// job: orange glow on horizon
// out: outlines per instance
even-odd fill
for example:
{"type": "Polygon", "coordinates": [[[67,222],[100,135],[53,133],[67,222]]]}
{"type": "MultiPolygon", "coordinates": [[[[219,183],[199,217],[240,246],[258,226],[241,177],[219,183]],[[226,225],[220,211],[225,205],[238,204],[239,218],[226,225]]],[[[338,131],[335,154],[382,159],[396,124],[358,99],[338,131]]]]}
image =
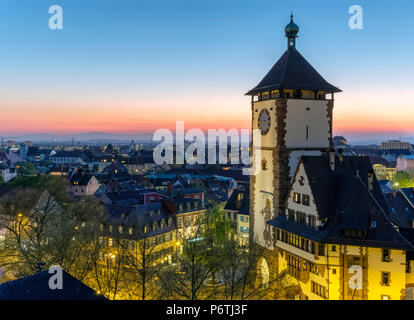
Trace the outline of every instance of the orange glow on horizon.
{"type": "MultiPolygon", "coordinates": [[[[206,131],[208,129],[251,129],[251,119],[250,98],[237,91],[227,93],[222,93],[206,98],[199,93],[188,96],[175,94],[167,97],[154,99],[139,99],[139,97],[127,97],[112,100],[106,99],[102,102],[99,98],[77,99],[69,99],[62,102],[52,98],[31,97],[17,101],[13,99],[4,103],[5,107],[0,118],[0,132],[17,134],[38,133],[69,134],[92,132],[101,132],[125,134],[151,133],[160,128],[171,129],[174,133],[176,121],[184,121],[186,130],[196,128],[206,131]]],[[[395,91],[376,89],[361,91],[354,88],[349,88],[335,96],[334,121],[334,134],[344,135],[353,133],[366,134],[391,134],[414,135],[414,111],[411,100],[411,92],[407,90],[395,91]]]]}

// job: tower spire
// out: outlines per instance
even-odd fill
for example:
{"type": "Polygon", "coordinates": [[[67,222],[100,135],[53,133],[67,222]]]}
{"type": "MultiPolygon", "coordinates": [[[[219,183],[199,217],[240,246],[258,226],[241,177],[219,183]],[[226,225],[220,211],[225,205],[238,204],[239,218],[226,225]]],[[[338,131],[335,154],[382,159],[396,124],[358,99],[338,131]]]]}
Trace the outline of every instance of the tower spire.
{"type": "Polygon", "coordinates": [[[285,30],[285,36],[287,37],[288,41],[288,48],[295,48],[297,35],[299,31],[299,29],[298,25],[295,24],[293,20],[293,12],[292,10],[290,17],[291,19],[288,25],[286,25],[285,30]]]}

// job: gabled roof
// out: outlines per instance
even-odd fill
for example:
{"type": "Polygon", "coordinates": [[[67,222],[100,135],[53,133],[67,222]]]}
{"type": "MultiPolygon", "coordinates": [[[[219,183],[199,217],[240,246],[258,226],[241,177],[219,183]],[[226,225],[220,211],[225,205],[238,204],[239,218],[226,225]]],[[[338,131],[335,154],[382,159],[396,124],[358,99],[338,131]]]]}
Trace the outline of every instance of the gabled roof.
{"type": "Polygon", "coordinates": [[[284,89],[318,90],[329,92],[341,92],[340,89],[328,83],[312,66],[294,47],[289,47],[263,79],[255,88],[246,93],[246,95],[254,95],[258,93],[271,90],[284,89]]]}
{"type": "Polygon", "coordinates": [[[47,271],[42,271],[30,276],[0,284],[0,300],[107,300],[102,296],[97,295],[94,290],[87,286],[83,283],[66,272],[62,270],[63,280],[63,288],[53,290],[48,287],[49,280],[52,275],[47,271]]]}
{"type": "Polygon", "coordinates": [[[232,193],[224,208],[226,210],[237,210],[239,214],[248,215],[249,215],[250,203],[249,189],[245,190],[235,189],[232,193]],[[238,200],[237,199],[239,194],[243,194],[243,197],[240,204],[237,204],[238,200]]]}
{"type": "Polygon", "coordinates": [[[394,192],[385,195],[385,197],[389,210],[390,219],[397,225],[402,228],[412,228],[412,221],[414,221],[414,209],[401,192],[394,192]]]}
{"type": "Polygon", "coordinates": [[[63,150],[59,151],[56,151],[58,152],[50,157],[53,158],[58,158],[62,157],[67,158],[77,158],[81,157],[82,153],[82,151],[78,150],[69,151],[63,150]]]}
{"type": "MultiPolygon", "coordinates": [[[[337,156],[335,162],[335,171],[330,169],[329,156],[302,156],[299,165],[303,164],[315,203],[319,219],[327,222],[317,230],[323,242],[380,247],[385,247],[407,249],[413,249],[411,245],[394,227],[389,217],[389,211],[378,183],[374,174],[374,180],[372,194],[368,188],[368,172],[372,168],[368,157],[346,156],[341,162],[337,156]],[[344,234],[344,230],[365,230],[364,239],[355,239],[347,238],[344,234]],[[375,221],[375,226],[370,225],[375,221]]],[[[277,227],[281,227],[286,219],[283,212],[281,216],[267,223],[277,227]]],[[[306,225],[301,228],[312,229],[306,225]]]]}
{"type": "Polygon", "coordinates": [[[94,177],[93,174],[86,173],[82,174],[83,173],[76,173],[78,174],[74,174],[70,179],[70,183],[73,184],[76,182],[77,185],[83,186],[87,186],[92,178],[94,177]]]}
{"type": "Polygon", "coordinates": [[[410,204],[414,206],[414,188],[400,188],[399,190],[406,198],[410,203],[410,204]]]}

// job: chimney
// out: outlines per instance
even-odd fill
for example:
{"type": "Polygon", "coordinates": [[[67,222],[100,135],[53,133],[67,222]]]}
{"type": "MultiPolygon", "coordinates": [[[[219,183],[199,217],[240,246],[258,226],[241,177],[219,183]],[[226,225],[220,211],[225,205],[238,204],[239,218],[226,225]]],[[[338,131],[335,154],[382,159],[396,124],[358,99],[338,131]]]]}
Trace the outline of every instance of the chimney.
{"type": "Polygon", "coordinates": [[[374,172],[372,168],[371,167],[368,171],[368,188],[370,193],[374,192],[373,191],[374,176],[374,172]]]}
{"type": "Polygon", "coordinates": [[[338,150],[339,158],[339,160],[342,164],[343,160],[343,150],[341,149],[338,150]]]}
{"type": "Polygon", "coordinates": [[[329,154],[329,164],[332,172],[333,171],[335,170],[335,151],[332,147],[332,149],[330,149],[329,154]]]}

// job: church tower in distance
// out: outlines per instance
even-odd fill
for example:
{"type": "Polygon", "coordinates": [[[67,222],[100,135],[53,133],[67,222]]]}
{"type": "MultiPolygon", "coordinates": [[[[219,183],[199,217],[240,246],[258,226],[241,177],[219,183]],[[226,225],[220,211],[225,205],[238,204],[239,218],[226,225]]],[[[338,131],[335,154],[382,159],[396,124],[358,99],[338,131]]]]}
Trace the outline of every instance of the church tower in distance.
{"type": "MultiPolygon", "coordinates": [[[[265,248],[272,249],[271,230],[266,222],[284,213],[285,203],[289,185],[302,155],[322,155],[332,147],[332,120],[334,101],[334,93],[342,91],[327,82],[296,49],[296,40],[298,36],[299,28],[293,21],[293,14],[291,20],[285,29],[285,35],[287,39],[287,49],[259,84],[246,94],[252,97],[251,107],[252,115],[252,129],[259,129],[261,133],[260,138],[261,154],[259,160],[256,156],[257,165],[261,170],[255,175],[251,176],[250,185],[250,219],[251,229],[250,234],[251,240],[265,248]]],[[[258,145],[257,141],[253,141],[253,145],[258,145]]]]}

